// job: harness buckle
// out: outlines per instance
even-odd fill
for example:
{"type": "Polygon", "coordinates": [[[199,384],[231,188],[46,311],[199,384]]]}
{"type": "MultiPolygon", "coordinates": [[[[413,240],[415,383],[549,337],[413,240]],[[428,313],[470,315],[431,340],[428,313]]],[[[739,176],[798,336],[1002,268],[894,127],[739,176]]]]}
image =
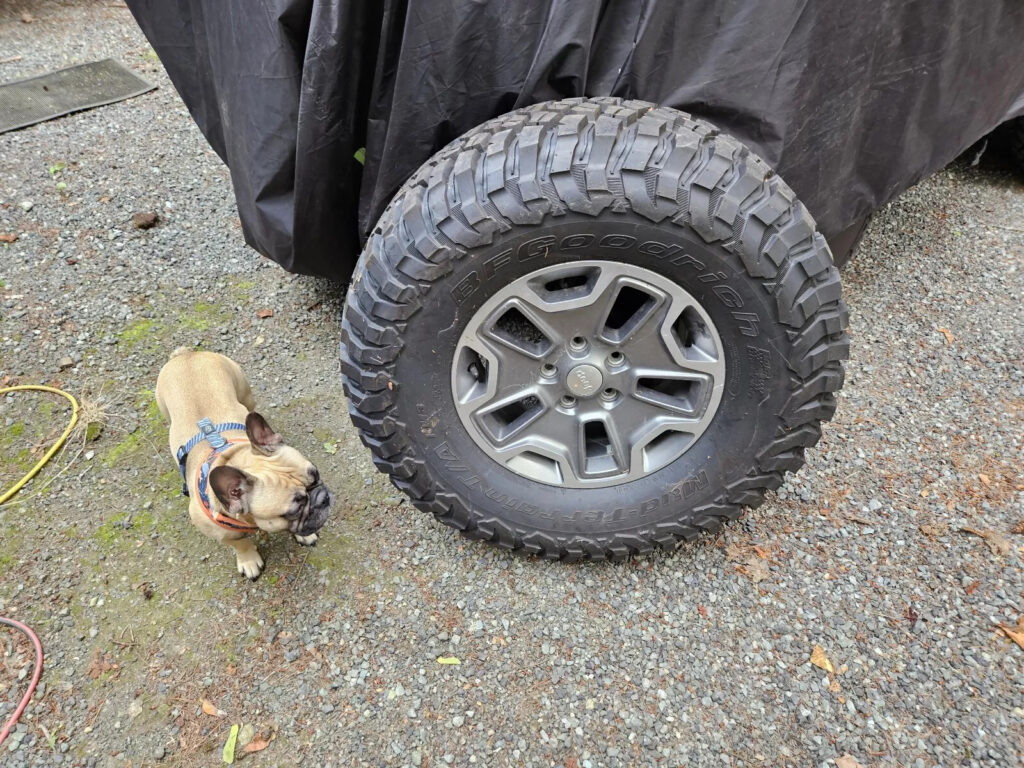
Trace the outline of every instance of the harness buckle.
{"type": "Polygon", "coordinates": [[[227,442],[209,418],[204,418],[196,423],[205,439],[214,449],[218,451],[226,446],[227,442]]]}

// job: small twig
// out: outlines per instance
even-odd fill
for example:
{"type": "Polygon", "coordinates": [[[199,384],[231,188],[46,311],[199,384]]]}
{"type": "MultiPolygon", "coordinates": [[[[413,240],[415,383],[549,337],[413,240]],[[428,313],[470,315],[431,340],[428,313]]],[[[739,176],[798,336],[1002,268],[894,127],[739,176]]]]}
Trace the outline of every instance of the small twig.
{"type": "Polygon", "coordinates": [[[992,222],[984,221],[982,222],[987,226],[999,228],[1011,231],[1024,233],[1024,228],[1015,227],[996,223],[992,222]]]}
{"type": "Polygon", "coordinates": [[[19,61],[23,58],[21,55],[16,55],[4,59],[0,59],[0,64],[4,64],[11,63],[19,61]]]}

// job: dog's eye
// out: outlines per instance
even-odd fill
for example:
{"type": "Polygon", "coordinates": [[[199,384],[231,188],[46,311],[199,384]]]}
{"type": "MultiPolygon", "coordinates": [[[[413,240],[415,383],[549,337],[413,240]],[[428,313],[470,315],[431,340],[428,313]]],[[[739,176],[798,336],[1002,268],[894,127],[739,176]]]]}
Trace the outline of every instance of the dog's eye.
{"type": "Polygon", "coordinates": [[[304,505],[308,500],[308,495],[303,492],[297,492],[293,498],[293,502],[300,505],[304,505]]]}

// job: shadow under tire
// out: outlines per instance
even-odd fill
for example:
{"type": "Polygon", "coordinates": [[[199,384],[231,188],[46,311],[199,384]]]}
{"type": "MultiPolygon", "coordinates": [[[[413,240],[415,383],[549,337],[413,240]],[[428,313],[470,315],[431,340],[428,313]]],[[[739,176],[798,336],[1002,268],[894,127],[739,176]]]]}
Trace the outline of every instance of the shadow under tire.
{"type": "Polygon", "coordinates": [[[435,155],[399,190],[367,242],[349,289],[342,321],[341,362],[350,415],[378,468],[420,509],[473,538],[555,559],[616,559],[678,544],[737,517],[800,466],[834,412],[849,346],[839,276],[824,238],[788,186],[742,144],[682,112],[637,101],[597,97],[542,103],[494,119],[469,132],[435,155]],[[508,452],[529,444],[525,461],[508,460],[508,452]],[[555,440],[564,423],[579,431],[555,440]],[[663,360],[677,360],[681,372],[672,373],[663,360]]]}

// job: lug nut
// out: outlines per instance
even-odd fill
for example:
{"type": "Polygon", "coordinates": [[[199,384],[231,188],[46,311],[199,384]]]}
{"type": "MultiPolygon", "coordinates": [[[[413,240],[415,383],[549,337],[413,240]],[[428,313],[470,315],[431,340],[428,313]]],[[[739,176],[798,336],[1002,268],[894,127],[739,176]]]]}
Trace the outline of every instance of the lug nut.
{"type": "Polygon", "coordinates": [[[618,366],[624,363],[625,359],[622,353],[617,351],[613,351],[608,357],[607,361],[608,365],[613,367],[618,366]]]}
{"type": "Polygon", "coordinates": [[[541,366],[541,373],[544,377],[549,378],[554,377],[557,373],[557,369],[555,365],[548,363],[546,363],[541,366]]]}
{"type": "Polygon", "coordinates": [[[587,346],[587,341],[584,337],[580,336],[575,336],[569,341],[570,348],[577,351],[585,349],[587,346]]]}
{"type": "Polygon", "coordinates": [[[576,401],[575,397],[569,395],[565,395],[561,397],[560,403],[563,407],[567,408],[571,408],[576,405],[576,401]]]}
{"type": "Polygon", "coordinates": [[[601,396],[602,399],[609,402],[615,400],[618,396],[618,391],[613,388],[607,388],[602,391],[601,396]]]}

